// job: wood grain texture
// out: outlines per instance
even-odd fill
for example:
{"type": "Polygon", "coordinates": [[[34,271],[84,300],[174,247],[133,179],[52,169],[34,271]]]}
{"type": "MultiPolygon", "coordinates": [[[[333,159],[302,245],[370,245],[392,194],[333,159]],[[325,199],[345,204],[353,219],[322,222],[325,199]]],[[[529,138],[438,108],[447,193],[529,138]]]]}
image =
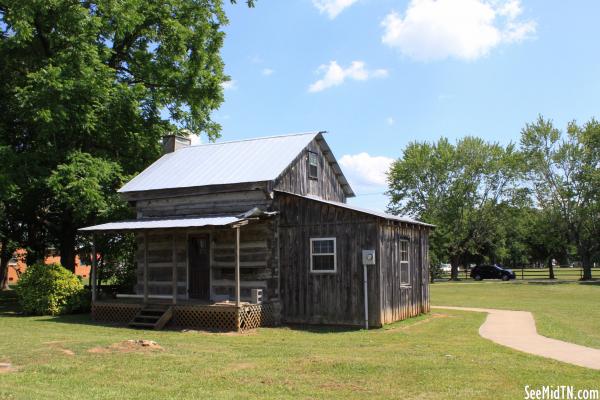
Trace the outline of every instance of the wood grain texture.
{"type": "Polygon", "coordinates": [[[327,200],[342,202],[346,202],[346,196],[343,188],[334,170],[325,158],[322,150],[317,141],[313,140],[307,147],[293,162],[276,181],[273,188],[302,195],[315,195],[327,200]],[[317,154],[319,162],[319,174],[318,179],[308,179],[308,153],[309,151],[317,154]]]}
{"type": "Polygon", "coordinates": [[[368,268],[369,325],[375,327],[429,311],[427,243],[428,230],[415,225],[401,223],[283,193],[276,196],[276,207],[281,211],[279,231],[280,243],[282,318],[289,323],[333,324],[361,326],[364,322],[364,302],[362,256],[362,249],[375,249],[377,264],[368,268]],[[310,238],[336,237],[337,273],[319,274],[310,272],[310,238]],[[400,286],[399,239],[409,239],[409,250],[410,286],[400,286]]]}

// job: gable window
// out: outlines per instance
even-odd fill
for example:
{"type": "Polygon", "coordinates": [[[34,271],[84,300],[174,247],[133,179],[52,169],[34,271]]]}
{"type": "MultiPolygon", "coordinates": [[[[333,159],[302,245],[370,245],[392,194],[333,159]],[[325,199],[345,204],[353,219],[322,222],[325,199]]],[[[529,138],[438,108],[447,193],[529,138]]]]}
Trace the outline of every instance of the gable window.
{"type": "Polygon", "coordinates": [[[317,153],[309,151],[308,154],[308,177],[311,179],[318,179],[319,167],[318,157],[317,153]]]}
{"type": "Polygon", "coordinates": [[[311,238],[310,241],[311,272],[316,273],[336,273],[336,238],[311,238]]]}
{"type": "Polygon", "coordinates": [[[406,240],[401,240],[400,243],[400,285],[410,285],[410,279],[409,256],[409,242],[406,240]]]}

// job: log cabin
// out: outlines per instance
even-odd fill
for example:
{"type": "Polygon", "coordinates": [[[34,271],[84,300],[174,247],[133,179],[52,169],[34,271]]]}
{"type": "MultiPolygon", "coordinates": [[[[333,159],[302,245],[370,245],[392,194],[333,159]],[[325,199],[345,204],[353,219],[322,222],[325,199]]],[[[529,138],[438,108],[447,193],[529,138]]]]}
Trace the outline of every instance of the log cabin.
{"type": "MultiPolygon", "coordinates": [[[[92,278],[92,316],[99,321],[127,323],[134,327],[159,329],[165,326],[243,331],[257,327],[282,323],[339,325],[377,327],[429,311],[428,235],[433,226],[412,219],[356,207],[347,203],[354,193],[324,137],[324,132],[305,133],[191,146],[188,138],[170,136],[163,139],[164,155],[120,189],[120,195],[134,207],[137,214],[136,220],[112,222],[80,229],[83,233],[102,234],[133,232],[137,241],[137,284],[133,293],[117,294],[114,299],[97,295],[96,279],[92,278]]],[[[92,277],[96,276],[96,265],[92,262],[92,277]]]]}

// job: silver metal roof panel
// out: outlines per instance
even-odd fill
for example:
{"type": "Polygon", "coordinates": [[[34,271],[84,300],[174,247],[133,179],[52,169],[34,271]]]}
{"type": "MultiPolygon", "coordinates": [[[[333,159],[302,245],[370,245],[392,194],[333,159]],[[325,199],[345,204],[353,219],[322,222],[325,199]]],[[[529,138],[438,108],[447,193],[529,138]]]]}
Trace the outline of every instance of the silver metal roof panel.
{"type": "Polygon", "coordinates": [[[245,140],[206,144],[188,147],[164,155],[121,188],[119,192],[124,193],[141,191],[239,183],[269,181],[275,180],[298,155],[320,132],[305,133],[245,140]]]}
{"type": "Polygon", "coordinates": [[[152,229],[187,228],[210,226],[221,226],[233,224],[242,219],[234,216],[224,216],[222,217],[195,218],[160,219],[146,220],[137,220],[113,222],[82,228],[78,231],[89,232],[116,231],[128,231],[152,229]]]}

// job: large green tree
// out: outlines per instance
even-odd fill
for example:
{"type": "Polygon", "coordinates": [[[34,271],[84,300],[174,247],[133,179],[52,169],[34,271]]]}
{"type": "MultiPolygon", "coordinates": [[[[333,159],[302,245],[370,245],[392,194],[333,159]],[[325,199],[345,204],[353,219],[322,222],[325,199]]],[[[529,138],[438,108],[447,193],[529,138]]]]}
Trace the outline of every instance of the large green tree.
{"type": "Polygon", "coordinates": [[[223,26],[227,23],[222,0],[0,0],[0,144],[19,160],[14,165],[0,160],[0,168],[18,168],[18,178],[15,182],[22,219],[16,222],[24,233],[22,245],[26,246],[30,258],[42,258],[45,245],[57,240],[63,256],[60,262],[73,270],[73,252],[68,250],[75,242],[76,229],[103,211],[86,209],[90,205],[65,200],[73,194],[68,185],[57,184],[56,172],[84,165],[74,159],[100,164],[104,161],[117,163],[124,175],[135,174],[160,155],[159,138],[174,129],[185,129],[195,134],[206,134],[210,140],[218,137],[220,126],[211,119],[211,113],[223,102],[222,83],[229,79],[224,73],[220,51],[224,38],[223,26]],[[82,210],[86,218],[74,218],[82,210]]]}
{"type": "Polygon", "coordinates": [[[388,175],[390,201],[389,212],[406,214],[436,225],[430,239],[433,258],[439,261],[450,261],[452,265],[451,275],[453,279],[458,279],[458,265],[473,261],[479,261],[485,256],[491,253],[498,242],[498,205],[509,198],[515,187],[521,173],[519,155],[512,145],[504,147],[494,143],[488,143],[478,138],[467,137],[460,140],[454,145],[444,138],[434,143],[420,142],[413,142],[408,145],[399,159],[394,162],[388,175]]]}
{"type": "Polygon", "coordinates": [[[598,192],[600,161],[600,123],[593,119],[580,127],[574,122],[570,122],[565,133],[554,127],[553,122],[540,116],[535,122],[526,125],[521,134],[521,146],[528,162],[529,178],[533,188],[538,207],[548,211],[564,229],[566,240],[576,247],[577,253],[584,270],[583,279],[591,279],[592,256],[598,252],[600,245],[600,205],[598,192]]]}

